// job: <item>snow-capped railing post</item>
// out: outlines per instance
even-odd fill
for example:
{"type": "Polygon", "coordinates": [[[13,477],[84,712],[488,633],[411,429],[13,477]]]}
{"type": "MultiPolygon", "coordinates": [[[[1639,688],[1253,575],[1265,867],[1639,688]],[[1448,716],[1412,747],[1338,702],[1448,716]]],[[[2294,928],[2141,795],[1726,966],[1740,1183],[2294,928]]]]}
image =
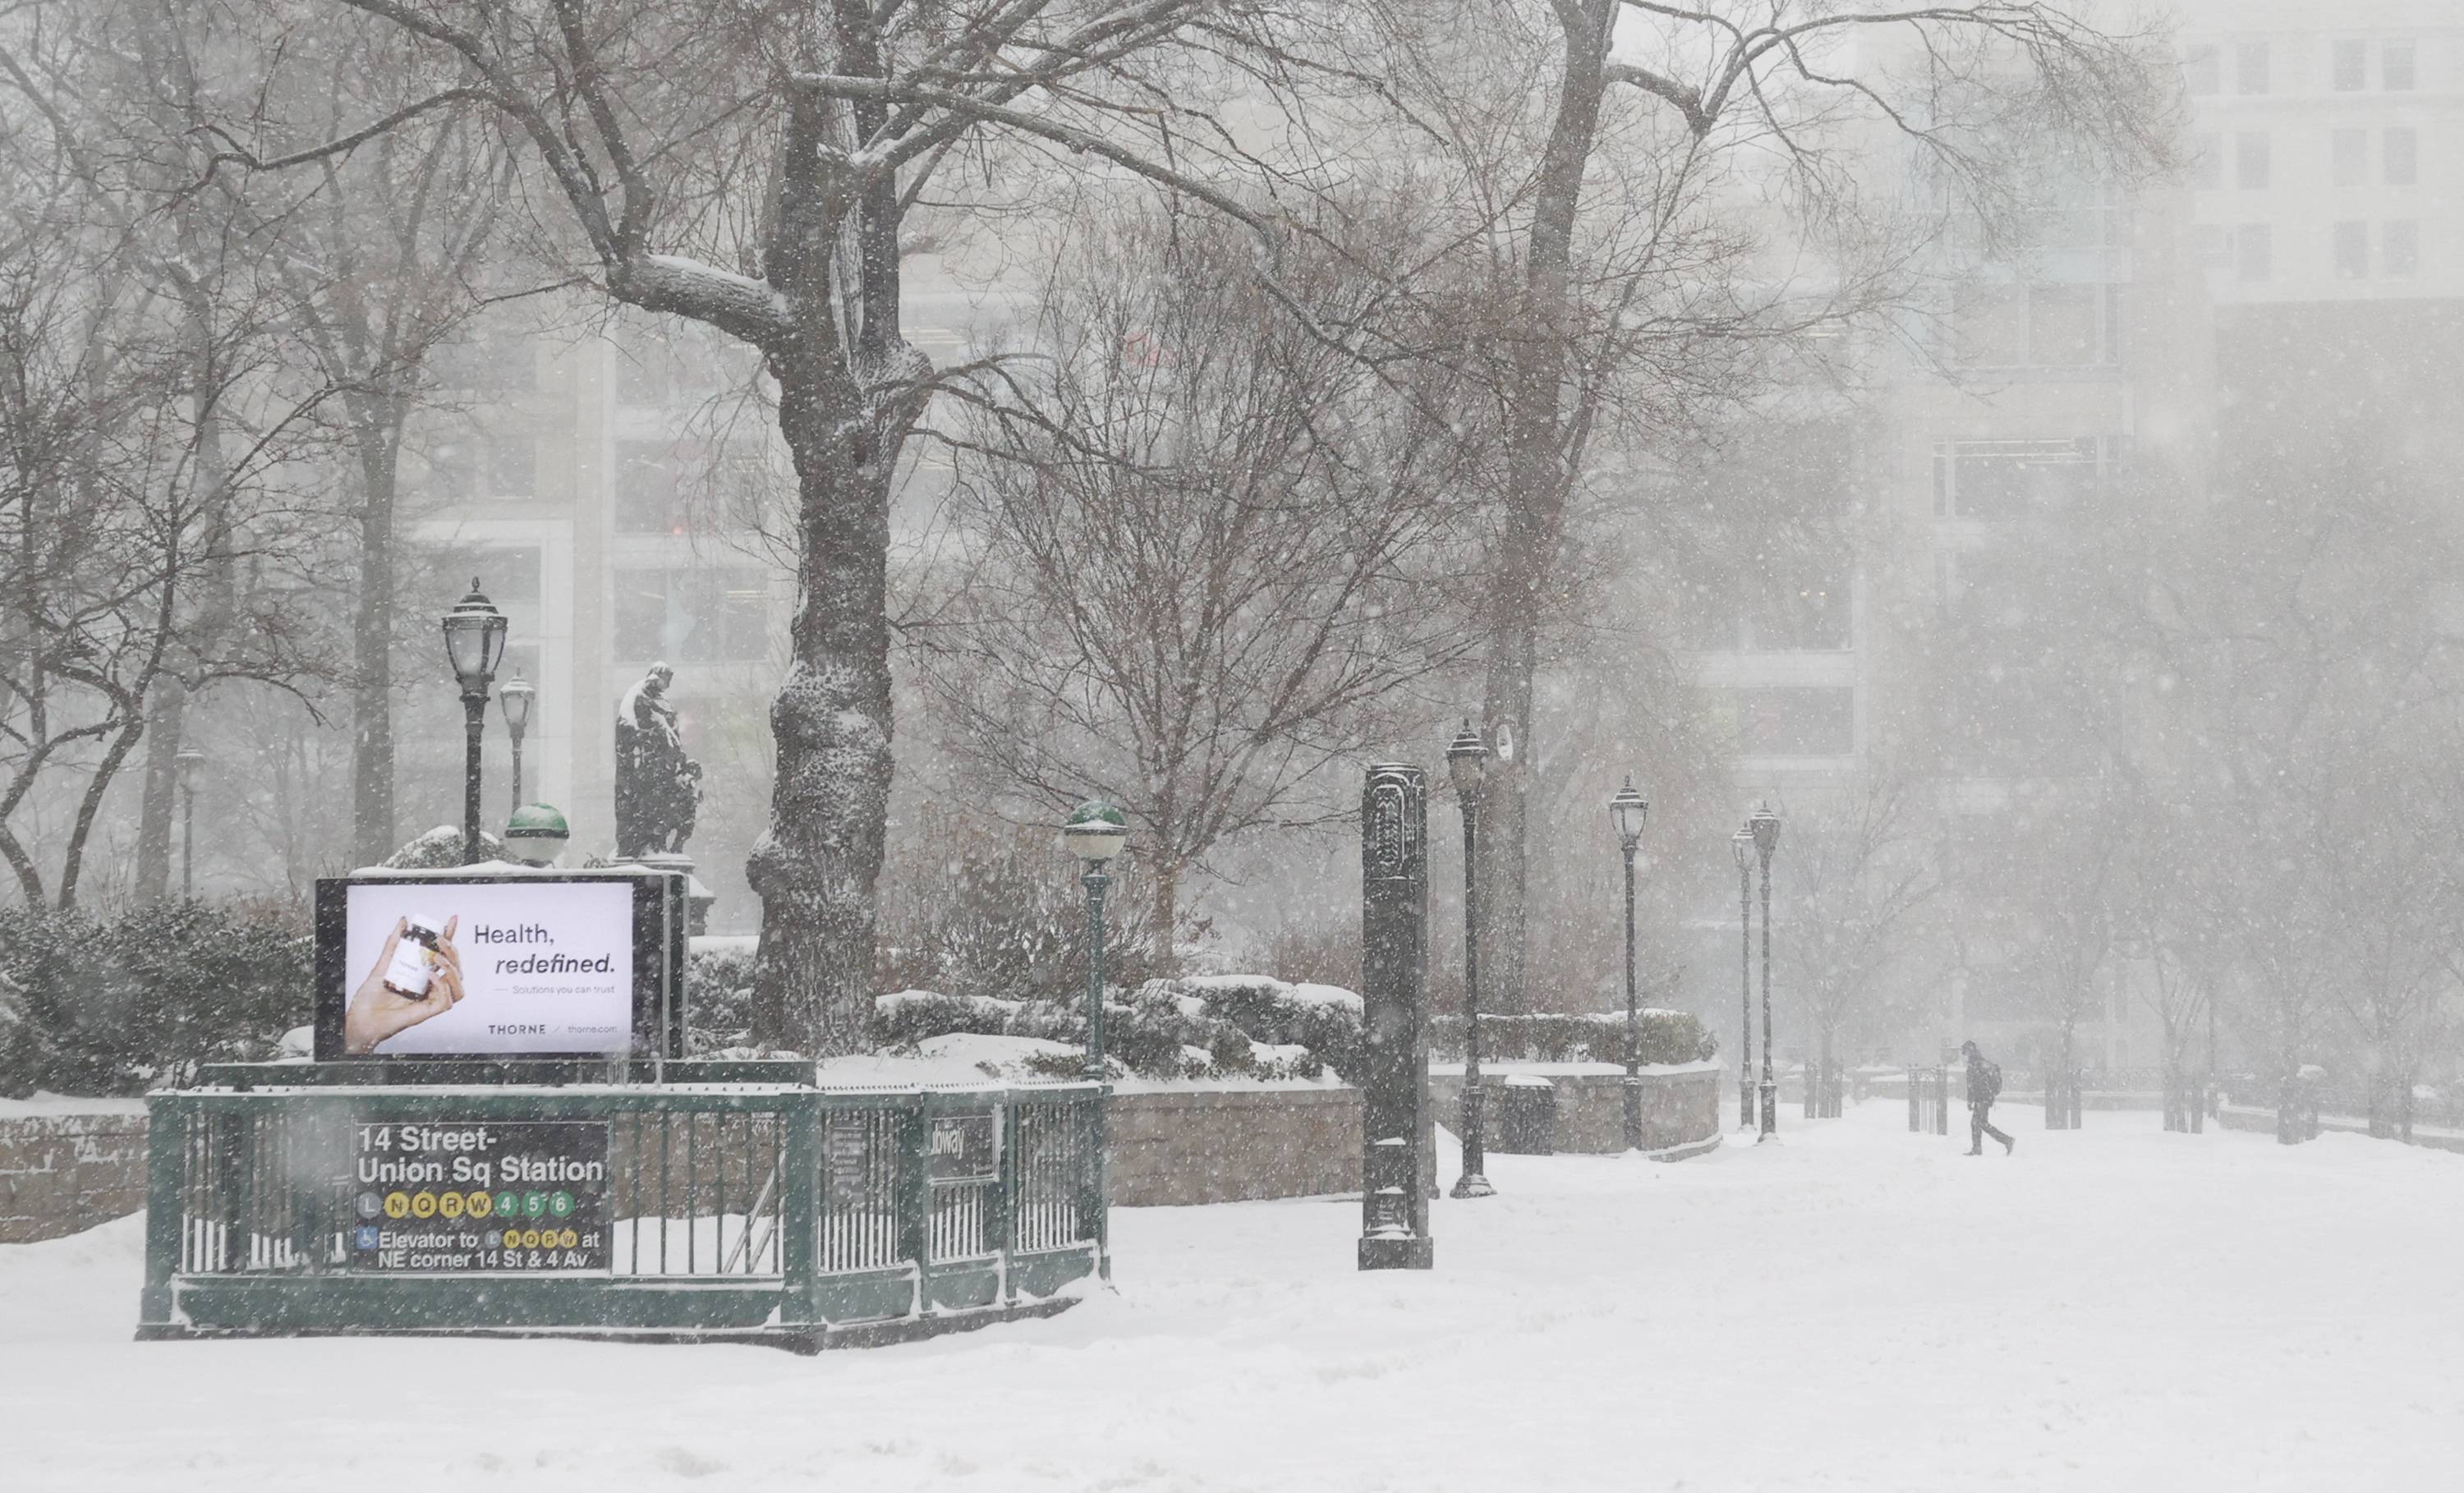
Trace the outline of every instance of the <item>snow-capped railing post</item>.
{"type": "Polygon", "coordinates": [[[1383,763],[1369,768],[1363,794],[1364,1232],[1358,1245],[1359,1269],[1431,1268],[1433,1262],[1424,1177],[1430,1121],[1426,1008],[1426,801],[1424,774],[1417,765],[1383,763]]]}

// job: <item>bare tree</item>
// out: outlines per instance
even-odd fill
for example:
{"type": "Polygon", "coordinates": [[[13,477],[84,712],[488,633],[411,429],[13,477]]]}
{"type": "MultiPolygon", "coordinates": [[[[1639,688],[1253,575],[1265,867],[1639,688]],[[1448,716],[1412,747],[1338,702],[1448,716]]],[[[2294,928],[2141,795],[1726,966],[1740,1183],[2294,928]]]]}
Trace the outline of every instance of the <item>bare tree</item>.
{"type": "Polygon", "coordinates": [[[2203,1030],[2212,1032],[2213,1000],[2222,974],[2211,867],[2207,862],[2207,839],[2192,805],[2179,799],[2179,784],[2168,784],[2165,801],[2137,784],[2129,799],[2130,828],[2113,870],[2114,952],[2145,975],[2135,985],[2141,1001],[2158,1022],[2164,1073],[2164,1124],[2168,1131],[2200,1130],[2211,1065],[2198,1044],[2203,1030]]]}
{"type": "Polygon", "coordinates": [[[11,818],[58,797],[33,790],[63,773],[84,777],[64,826],[54,898],[75,903],[88,844],[108,791],[142,741],[148,745],[139,891],[158,890],[166,857],[170,765],[188,697],[221,680],[251,677],[290,688],[316,671],[306,626],[282,604],[307,516],[279,474],[319,395],[283,388],[275,374],[273,306],[251,272],[265,248],[238,219],[199,208],[188,175],[183,55],[157,7],[63,8],[0,44],[0,74],[26,125],[9,140],[9,183],[27,226],[8,247],[11,469],[16,547],[8,699],[13,777],[0,801],[0,845],[30,902],[45,897],[45,876],[11,818]]]}
{"type": "MultiPolygon", "coordinates": [[[[487,299],[488,253],[505,245],[512,162],[496,132],[469,110],[442,107],[413,117],[344,152],[317,153],[296,172],[217,172],[214,183],[265,223],[282,248],[275,259],[293,310],[289,321],[316,378],[336,390],[330,416],[349,459],[357,498],[347,506],[351,581],[352,852],[360,864],[378,863],[396,849],[393,652],[406,580],[399,553],[406,428],[418,409],[437,403],[430,355],[463,337],[487,299]]],[[[398,31],[351,16],[308,13],[289,29],[245,141],[233,121],[214,124],[209,141],[253,166],[344,135],[370,116],[385,116],[433,98],[441,85],[423,75],[434,62],[398,31]]]]}
{"type": "MultiPolygon", "coordinates": [[[[1259,830],[1315,824],[1352,812],[1344,789],[1326,784],[1323,768],[1369,754],[1387,720],[1413,713],[1412,688],[1468,648],[1449,575],[1476,408],[1445,424],[1446,390],[1423,385],[1405,400],[1287,313],[1247,273],[1254,236],[1228,220],[1104,209],[1059,258],[1036,317],[1035,339],[1050,364],[989,389],[958,431],[954,586],[921,650],[961,762],[1045,809],[1096,794],[1118,801],[1141,826],[1136,846],[1156,882],[1152,946],[1168,959],[1189,873],[1220,846],[1259,830]]],[[[1352,324],[1383,296],[1380,284],[1345,267],[1374,257],[1363,244],[1305,271],[1296,252],[1282,267],[1283,288],[1319,327],[1352,324]]]]}
{"type": "Polygon", "coordinates": [[[1489,792],[1493,831],[1483,839],[1484,938],[1508,1008],[1521,1004],[1536,681],[1550,622],[1570,600],[1562,566],[1569,529],[1600,441],[1639,423],[1647,428],[1695,393],[1734,396],[1737,345],[1839,323],[1913,298],[1925,284],[1925,249],[1954,222],[2007,222],[2016,195],[2008,167],[2020,136],[2051,131],[2123,164],[2165,158],[2170,126],[2138,38],[2108,38],[2057,4],[1795,7],[1777,0],[1552,0],[1545,18],[1501,4],[1466,27],[1454,7],[1443,23],[1414,4],[1392,6],[1399,85],[1415,115],[1482,178],[1466,194],[1496,272],[1493,314],[1478,326],[1489,354],[1507,449],[1488,572],[1485,701],[1488,736],[1522,743],[1489,792]],[[1926,188],[1921,199],[1868,203],[1853,187],[1856,162],[1881,160],[1897,147],[1914,152],[1926,188]],[[1818,276],[1747,261],[1768,233],[1786,227],[1824,264],[1818,276]],[[1518,69],[1527,106],[1456,105],[1467,75],[1518,69]]]}
{"type": "Polygon", "coordinates": [[[1270,233],[1274,223],[1212,178],[1218,164],[1242,156],[1206,114],[1204,53],[1248,54],[1270,11],[1214,0],[997,0],[962,9],[926,0],[863,4],[766,0],[719,10],[677,0],[336,0],[419,36],[458,69],[452,92],[479,97],[539,155],[539,179],[596,284],[618,302],[705,322],[760,350],[778,387],[778,425],[797,472],[799,596],[787,675],[771,706],[778,758],[770,824],[748,867],[764,908],[754,1031],[759,1039],[824,1054],[860,1045],[869,1017],[875,885],[881,869],[892,758],[887,584],[890,482],[934,384],[930,362],[901,337],[902,256],[909,215],[938,210],[961,191],[954,163],[999,174],[1003,152],[1152,182],[1270,233]]]}
{"type": "Polygon", "coordinates": [[[1829,1073],[1844,1035],[1885,1013],[1895,976],[1905,976],[1923,949],[1924,920],[1942,886],[1932,845],[1925,779],[1879,762],[1843,801],[1813,805],[1790,816],[1785,871],[1788,901],[1786,988],[1793,992],[1815,1030],[1818,1072],[1829,1073]]]}

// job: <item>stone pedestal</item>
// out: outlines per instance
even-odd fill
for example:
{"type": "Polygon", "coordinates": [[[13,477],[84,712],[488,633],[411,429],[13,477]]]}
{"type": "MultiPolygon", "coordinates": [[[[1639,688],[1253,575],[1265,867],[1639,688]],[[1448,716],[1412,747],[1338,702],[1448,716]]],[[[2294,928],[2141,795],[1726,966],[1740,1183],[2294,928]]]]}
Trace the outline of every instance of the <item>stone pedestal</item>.
{"type": "Polygon", "coordinates": [[[629,859],[620,864],[635,864],[649,869],[680,873],[686,878],[688,905],[688,936],[697,936],[706,933],[707,911],[715,899],[715,894],[693,875],[696,863],[689,855],[673,852],[652,852],[629,859]]]}

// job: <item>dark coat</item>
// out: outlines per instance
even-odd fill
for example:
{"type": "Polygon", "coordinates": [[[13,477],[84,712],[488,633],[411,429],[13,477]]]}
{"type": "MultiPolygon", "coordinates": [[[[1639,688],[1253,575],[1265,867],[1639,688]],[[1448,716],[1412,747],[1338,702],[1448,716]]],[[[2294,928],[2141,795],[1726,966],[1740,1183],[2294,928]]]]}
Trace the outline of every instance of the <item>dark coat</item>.
{"type": "Polygon", "coordinates": [[[1984,1058],[1981,1053],[1972,1052],[1968,1056],[1966,1073],[1968,1103],[1972,1107],[1990,1105],[1997,1098],[2001,1085],[2001,1074],[1998,1066],[1984,1058]]]}

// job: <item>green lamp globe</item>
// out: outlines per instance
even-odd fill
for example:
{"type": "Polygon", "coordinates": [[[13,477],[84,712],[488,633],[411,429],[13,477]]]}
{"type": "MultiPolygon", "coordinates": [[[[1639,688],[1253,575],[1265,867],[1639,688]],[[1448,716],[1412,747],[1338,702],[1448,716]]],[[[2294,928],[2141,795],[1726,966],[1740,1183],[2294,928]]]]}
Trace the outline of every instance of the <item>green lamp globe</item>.
{"type": "Polygon", "coordinates": [[[1099,800],[1089,800],[1074,809],[1062,827],[1062,840],[1071,853],[1091,866],[1099,866],[1115,856],[1122,848],[1128,833],[1126,818],[1120,808],[1099,800]]]}
{"type": "Polygon", "coordinates": [[[504,838],[508,848],[519,861],[532,866],[545,866],[553,862],[569,842],[570,834],[568,823],[561,811],[543,803],[534,803],[517,808],[509,819],[504,838]]]}

